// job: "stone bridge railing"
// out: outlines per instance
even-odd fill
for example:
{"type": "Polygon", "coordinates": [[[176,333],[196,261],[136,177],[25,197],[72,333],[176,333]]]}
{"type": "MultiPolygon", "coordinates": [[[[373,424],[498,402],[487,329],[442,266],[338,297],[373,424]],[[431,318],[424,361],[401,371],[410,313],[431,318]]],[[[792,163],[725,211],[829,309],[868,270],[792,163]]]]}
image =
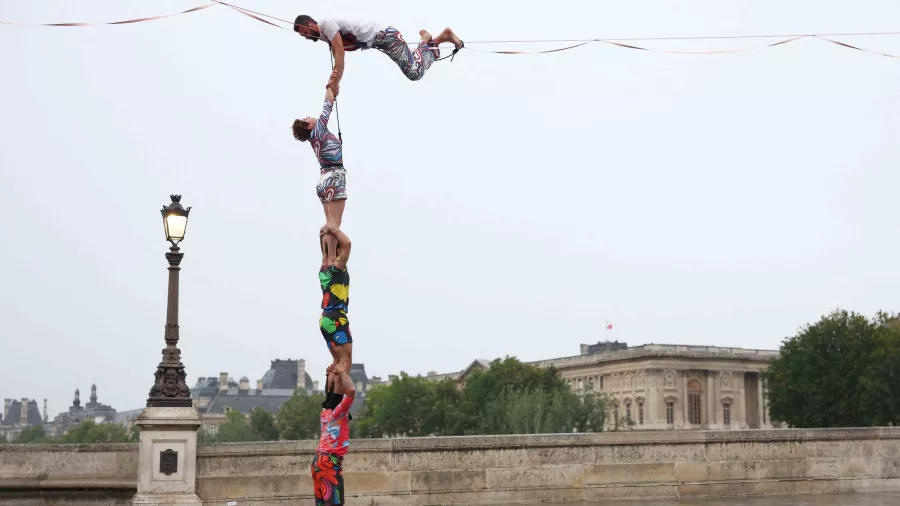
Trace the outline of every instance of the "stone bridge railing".
{"type": "MultiPolygon", "coordinates": [[[[477,504],[634,498],[668,498],[886,490],[900,490],[900,428],[746,431],[694,431],[391,439],[354,441],[344,465],[349,505],[398,505],[477,504]]],[[[0,445],[0,504],[127,504],[137,478],[137,445],[0,445]]],[[[312,503],[312,487],[308,472],[314,449],[313,441],[203,445],[198,448],[197,492],[205,504],[226,506],[231,500],[240,505],[279,505],[312,503]]]]}

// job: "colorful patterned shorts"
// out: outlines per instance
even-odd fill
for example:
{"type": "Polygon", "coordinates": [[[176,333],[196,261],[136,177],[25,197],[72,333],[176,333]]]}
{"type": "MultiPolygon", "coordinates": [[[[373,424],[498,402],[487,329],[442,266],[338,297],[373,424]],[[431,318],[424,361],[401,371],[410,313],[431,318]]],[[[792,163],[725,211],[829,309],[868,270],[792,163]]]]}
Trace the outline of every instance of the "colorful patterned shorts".
{"type": "Polygon", "coordinates": [[[348,319],[345,313],[338,311],[327,311],[320,317],[319,324],[321,332],[329,348],[350,343],[353,342],[348,319]]]}
{"type": "Polygon", "coordinates": [[[337,166],[332,168],[323,169],[318,183],[316,189],[317,194],[320,200],[324,204],[338,200],[347,199],[346,188],[346,170],[341,166],[337,166]]]}
{"type": "Polygon", "coordinates": [[[316,506],[336,506],[344,504],[344,483],[342,475],[342,457],[325,453],[317,452],[312,461],[311,470],[315,494],[316,506]]]}
{"type": "Polygon", "coordinates": [[[377,34],[372,46],[388,55],[397,64],[409,80],[416,81],[422,79],[427,71],[435,60],[440,57],[440,51],[433,41],[419,43],[415,51],[412,51],[396,28],[389,27],[377,34]]]}

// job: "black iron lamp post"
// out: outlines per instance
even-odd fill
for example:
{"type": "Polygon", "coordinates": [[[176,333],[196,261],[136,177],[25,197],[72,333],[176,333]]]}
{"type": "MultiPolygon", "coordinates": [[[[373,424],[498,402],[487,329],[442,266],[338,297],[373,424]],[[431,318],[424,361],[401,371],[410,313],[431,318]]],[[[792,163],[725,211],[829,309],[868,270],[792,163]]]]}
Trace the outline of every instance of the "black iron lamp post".
{"type": "Polygon", "coordinates": [[[186,384],[184,367],[181,361],[181,351],[177,346],[179,339],[178,313],[179,307],[179,279],[180,263],[183,257],[178,246],[185,236],[190,207],[185,208],[180,204],[181,195],[171,195],[171,203],[161,210],[165,228],[166,239],[172,244],[166,256],[169,264],[168,303],[164,338],[167,346],[162,350],[162,359],[155,374],[155,382],[150,392],[146,407],[191,407],[190,390],[186,384]]]}

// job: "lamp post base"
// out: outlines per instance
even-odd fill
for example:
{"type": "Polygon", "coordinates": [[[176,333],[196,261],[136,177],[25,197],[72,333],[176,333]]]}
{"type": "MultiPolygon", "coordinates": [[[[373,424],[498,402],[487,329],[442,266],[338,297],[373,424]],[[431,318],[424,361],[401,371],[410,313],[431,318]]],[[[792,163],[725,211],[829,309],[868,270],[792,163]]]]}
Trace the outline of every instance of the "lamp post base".
{"type": "Polygon", "coordinates": [[[139,461],[137,493],[132,500],[133,505],[194,505],[201,506],[202,502],[195,492],[197,465],[197,431],[202,422],[194,407],[147,407],[135,421],[135,425],[140,426],[139,461]]]}

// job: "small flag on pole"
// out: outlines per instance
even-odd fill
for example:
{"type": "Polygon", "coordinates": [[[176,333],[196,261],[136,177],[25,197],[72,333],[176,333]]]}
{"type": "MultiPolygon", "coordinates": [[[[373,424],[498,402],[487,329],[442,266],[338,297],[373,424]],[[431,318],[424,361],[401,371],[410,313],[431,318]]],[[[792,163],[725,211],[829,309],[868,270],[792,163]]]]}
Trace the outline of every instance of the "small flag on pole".
{"type": "Polygon", "coordinates": [[[613,327],[614,326],[607,321],[606,323],[606,327],[607,331],[611,331],[613,327]]]}

